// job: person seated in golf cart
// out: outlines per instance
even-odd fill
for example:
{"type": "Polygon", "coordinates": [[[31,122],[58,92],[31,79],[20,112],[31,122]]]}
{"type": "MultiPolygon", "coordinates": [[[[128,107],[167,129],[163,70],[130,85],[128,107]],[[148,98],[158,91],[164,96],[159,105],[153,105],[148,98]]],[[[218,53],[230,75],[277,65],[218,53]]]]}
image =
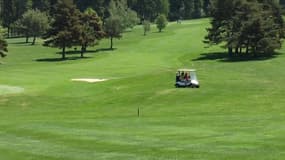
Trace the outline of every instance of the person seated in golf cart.
{"type": "Polygon", "coordinates": [[[197,79],[196,72],[195,70],[191,69],[179,69],[176,73],[176,82],[175,86],[178,87],[190,87],[195,88],[193,87],[199,88],[199,83],[197,79]]]}
{"type": "Polygon", "coordinates": [[[180,80],[180,73],[178,72],[176,72],[176,82],[179,82],[180,80]]]}
{"type": "Polygon", "coordinates": [[[191,80],[190,74],[186,73],[185,72],[184,79],[186,82],[187,82],[191,80]]]}
{"type": "Polygon", "coordinates": [[[185,71],[179,72],[179,70],[176,74],[176,82],[189,82],[191,80],[190,73],[184,72],[185,71]]]}

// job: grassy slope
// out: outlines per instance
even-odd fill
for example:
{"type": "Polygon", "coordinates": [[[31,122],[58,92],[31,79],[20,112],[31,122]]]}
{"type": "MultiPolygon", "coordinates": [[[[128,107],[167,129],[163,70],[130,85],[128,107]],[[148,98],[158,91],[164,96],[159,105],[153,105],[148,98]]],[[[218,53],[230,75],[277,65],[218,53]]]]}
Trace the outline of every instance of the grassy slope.
{"type": "MultiPolygon", "coordinates": [[[[21,94],[7,95],[0,96],[0,159],[23,160],[37,159],[58,160],[99,160],[103,159],[126,160],[163,160],[214,159],[218,160],[227,159],[284,159],[285,155],[285,115],[284,84],[285,76],[284,67],[285,55],[280,55],[276,58],[261,61],[225,62],[215,58],[207,59],[200,54],[211,52],[220,52],[219,48],[205,49],[202,40],[205,34],[205,27],[209,24],[207,19],[186,22],[180,25],[172,23],[164,33],[158,33],[154,32],[145,37],[141,35],[143,30],[139,27],[132,32],[126,33],[121,41],[116,41],[115,46],[119,48],[113,52],[105,51],[89,54],[87,59],[64,61],[35,61],[39,59],[50,59],[60,57],[57,49],[44,48],[40,44],[34,48],[21,43],[21,39],[9,40],[10,46],[10,52],[8,58],[0,60],[5,64],[0,65],[0,84],[17,86],[25,88],[25,92],[21,94]],[[202,89],[175,89],[173,86],[176,68],[197,68],[202,89]],[[112,80],[96,84],[75,83],[70,81],[71,78],[111,78],[112,80]],[[137,110],[140,106],[142,116],[137,118],[137,110]]],[[[110,44],[104,40],[97,48],[107,48],[110,44]]],[[[68,55],[75,57],[80,55],[68,55]]]]}

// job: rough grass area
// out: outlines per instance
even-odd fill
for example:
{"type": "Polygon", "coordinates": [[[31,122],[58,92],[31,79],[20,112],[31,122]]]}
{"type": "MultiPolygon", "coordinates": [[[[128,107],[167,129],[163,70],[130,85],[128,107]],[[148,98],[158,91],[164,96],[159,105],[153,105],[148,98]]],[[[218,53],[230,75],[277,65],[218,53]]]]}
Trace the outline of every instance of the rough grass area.
{"type": "Polygon", "coordinates": [[[70,49],[69,60],[61,61],[58,49],[42,47],[40,42],[35,46],[23,43],[25,39],[9,39],[9,56],[0,60],[4,63],[0,67],[0,84],[25,88],[25,92],[7,95],[0,95],[0,160],[7,160],[149,160],[188,160],[192,159],[213,160],[283,160],[285,156],[285,101],[284,97],[285,89],[285,62],[284,49],[278,51],[280,54],[270,58],[254,60],[227,61],[223,50],[217,47],[206,48],[202,41],[206,33],[205,28],[210,24],[208,19],[186,21],[181,24],[171,23],[163,33],[158,33],[154,27],[148,36],[143,36],[143,30],[141,26],[136,27],[132,32],[127,32],[120,41],[115,41],[116,50],[112,51],[108,50],[109,41],[105,40],[89,51],[84,59],[70,49]],[[195,68],[201,85],[201,89],[178,89],[174,88],[175,73],[178,68],[195,68]],[[113,78],[112,80],[99,83],[75,83],[70,80],[77,77],[113,78]],[[137,117],[139,107],[141,116],[137,117]]]}

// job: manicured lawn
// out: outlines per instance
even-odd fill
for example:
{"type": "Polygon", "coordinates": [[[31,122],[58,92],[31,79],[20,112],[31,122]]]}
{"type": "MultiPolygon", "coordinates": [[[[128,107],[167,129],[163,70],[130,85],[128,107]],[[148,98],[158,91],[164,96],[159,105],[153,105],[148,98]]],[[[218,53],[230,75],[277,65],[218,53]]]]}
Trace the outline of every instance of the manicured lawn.
{"type": "MultiPolygon", "coordinates": [[[[171,23],[163,33],[157,33],[155,27],[148,36],[143,36],[142,26],[137,27],[131,32],[127,32],[120,41],[115,41],[116,51],[103,50],[109,47],[109,41],[105,40],[90,50],[99,50],[101,51],[87,53],[85,59],[77,59],[80,55],[72,54],[67,56],[72,59],[65,61],[59,61],[61,55],[56,53],[61,50],[42,47],[40,41],[35,47],[22,43],[25,39],[9,39],[9,57],[1,59],[0,74],[0,159],[7,160],[182,160],[198,159],[205,160],[268,160],[285,159],[285,153],[285,55],[281,54],[270,59],[229,62],[218,47],[206,48],[202,41],[206,33],[205,29],[208,25],[208,19],[200,19],[177,24],[171,23]],[[175,72],[179,68],[196,68],[201,85],[201,89],[178,89],[174,88],[175,72]],[[71,82],[72,78],[107,78],[109,81],[92,84],[81,82],[71,82]],[[4,92],[3,86],[12,86],[11,90],[4,92]],[[140,108],[141,116],[137,117],[137,109],[140,108]],[[10,92],[14,89],[15,93],[10,92]]],[[[278,51],[283,54],[285,49],[278,51]]]]}

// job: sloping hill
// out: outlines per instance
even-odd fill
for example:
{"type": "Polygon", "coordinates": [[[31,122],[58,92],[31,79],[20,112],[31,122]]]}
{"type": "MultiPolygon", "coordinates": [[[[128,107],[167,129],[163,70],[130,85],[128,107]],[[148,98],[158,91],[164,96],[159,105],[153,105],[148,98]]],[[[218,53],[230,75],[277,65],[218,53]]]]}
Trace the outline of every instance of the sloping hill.
{"type": "Polygon", "coordinates": [[[188,21],[179,24],[171,23],[163,33],[157,33],[154,27],[148,36],[143,36],[142,28],[138,26],[132,31],[124,34],[123,39],[115,42],[116,51],[108,51],[109,41],[105,40],[98,46],[89,49],[94,51],[87,54],[85,59],[77,59],[79,55],[69,54],[70,59],[66,61],[59,61],[60,56],[57,49],[45,48],[39,44],[35,47],[21,43],[24,39],[13,39],[9,40],[10,53],[0,66],[0,85],[23,88],[25,92],[5,94],[0,95],[0,159],[11,160],[45,159],[50,160],[101,160],[105,159],[122,160],[150,160],[229,159],[233,160],[238,159],[284,159],[285,140],[285,107],[284,93],[285,89],[284,55],[280,54],[273,58],[266,59],[231,62],[227,60],[223,50],[217,47],[206,48],[202,41],[206,33],[205,29],[208,25],[208,19],[188,21]],[[201,85],[201,89],[174,89],[175,73],[178,68],[196,68],[201,85]],[[92,84],[81,82],[71,82],[72,78],[105,78],[110,80],[92,84]],[[140,107],[140,117],[136,116],[140,107]]]}

